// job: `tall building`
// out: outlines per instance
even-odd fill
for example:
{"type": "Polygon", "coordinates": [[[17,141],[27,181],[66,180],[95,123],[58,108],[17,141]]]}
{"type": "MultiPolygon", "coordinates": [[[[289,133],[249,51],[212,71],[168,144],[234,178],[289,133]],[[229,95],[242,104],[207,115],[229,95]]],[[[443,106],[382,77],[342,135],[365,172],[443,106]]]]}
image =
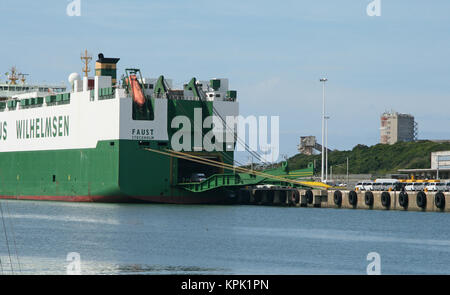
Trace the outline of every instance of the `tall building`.
{"type": "Polygon", "coordinates": [[[385,144],[393,144],[400,141],[404,141],[408,142],[416,140],[417,134],[417,125],[414,120],[413,116],[409,114],[401,114],[397,112],[392,111],[390,112],[386,112],[381,115],[380,139],[380,143],[385,144]]]}

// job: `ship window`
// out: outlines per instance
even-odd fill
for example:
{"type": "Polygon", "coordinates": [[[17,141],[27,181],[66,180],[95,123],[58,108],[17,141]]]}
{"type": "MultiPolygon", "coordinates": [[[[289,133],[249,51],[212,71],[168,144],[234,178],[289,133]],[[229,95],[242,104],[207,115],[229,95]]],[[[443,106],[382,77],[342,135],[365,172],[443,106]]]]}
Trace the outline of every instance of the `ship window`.
{"type": "Polygon", "coordinates": [[[110,142],[110,146],[114,146],[115,143],[114,142],[110,142]]]}
{"type": "Polygon", "coordinates": [[[158,146],[167,146],[168,145],[167,142],[158,142],[158,146]]]}
{"type": "Polygon", "coordinates": [[[57,181],[56,180],[56,175],[53,175],[53,182],[57,181]]]}
{"type": "Polygon", "coordinates": [[[4,87],[0,86],[0,90],[3,90],[3,88],[4,87]]]}
{"type": "Polygon", "coordinates": [[[149,84],[149,89],[153,89],[153,84],[149,84]]]}

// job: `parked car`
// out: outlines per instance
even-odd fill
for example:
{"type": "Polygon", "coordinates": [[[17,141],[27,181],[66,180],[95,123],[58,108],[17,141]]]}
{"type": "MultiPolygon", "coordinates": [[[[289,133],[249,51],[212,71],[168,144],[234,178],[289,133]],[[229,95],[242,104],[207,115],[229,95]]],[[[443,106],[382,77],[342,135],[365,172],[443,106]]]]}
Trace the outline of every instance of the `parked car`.
{"type": "Polygon", "coordinates": [[[418,190],[420,191],[424,191],[429,184],[428,182],[422,182],[424,183],[419,183],[421,184],[417,185],[418,190]]]}
{"type": "Polygon", "coordinates": [[[381,188],[382,184],[380,183],[374,182],[372,185],[372,191],[379,191],[383,190],[381,188]]]}
{"type": "Polygon", "coordinates": [[[405,187],[405,191],[415,191],[415,185],[419,183],[412,182],[408,182],[405,187]]]}
{"type": "Polygon", "coordinates": [[[201,182],[205,180],[206,180],[206,175],[203,173],[192,173],[190,178],[190,182],[201,182]]]}
{"type": "Polygon", "coordinates": [[[399,183],[400,182],[386,182],[384,183],[383,184],[384,190],[387,191],[391,190],[392,191],[396,189],[399,183]]]}
{"type": "Polygon", "coordinates": [[[405,190],[408,191],[423,191],[428,183],[424,182],[412,182],[414,183],[409,183],[405,186],[405,190]]]}
{"type": "Polygon", "coordinates": [[[376,184],[374,190],[381,191],[396,190],[394,189],[398,188],[398,183],[399,185],[400,181],[396,179],[377,179],[376,178],[375,183],[376,184]]]}
{"type": "Polygon", "coordinates": [[[355,190],[363,191],[367,190],[367,188],[371,187],[372,181],[368,180],[369,181],[364,181],[358,182],[355,186],[355,190]]]}
{"type": "Polygon", "coordinates": [[[447,182],[445,185],[445,191],[448,192],[450,191],[450,182],[447,182]]]}
{"type": "Polygon", "coordinates": [[[397,182],[396,184],[395,182],[394,189],[396,191],[402,191],[404,190],[406,185],[407,185],[407,183],[401,182],[397,182]]]}
{"type": "Polygon", "coordinates": [[[374,182],[370,181],[371,182],[364,182],[363,184],[365,192],[366,191],[372,191],[374,190],[373,186],[374,182]]]}
{"type": "Polygon", "coordinates": [[[364,189],[363,183],[362,182],[358,182],[355,186],[355,190],[358,191],[363,191],[364,189]]]}
{"type": "Polygon", "coordinates": [[[440,191],[447,191],[447,187],[448,188],[446,183],[438,182],[432,182],[434,183],[429,183],[426,187],[427,191],[431,191],[435,192],[440,191]]]}

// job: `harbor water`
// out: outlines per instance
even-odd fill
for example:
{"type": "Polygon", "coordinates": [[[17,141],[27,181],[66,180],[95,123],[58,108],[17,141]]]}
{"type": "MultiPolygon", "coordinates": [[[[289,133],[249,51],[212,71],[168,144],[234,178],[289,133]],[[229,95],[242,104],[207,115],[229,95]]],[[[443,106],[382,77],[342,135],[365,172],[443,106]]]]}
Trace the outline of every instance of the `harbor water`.
{"type": "Polygon", "coordinates": [[[380,254],[381,274],[450,274],[450,214],[413,212],[254,206],[239,206],[132,204],[73,203],[1,200],[3,216],[0,225],[0,255],[3,274],[66,274],[68,253],[75,252],[80,254],[81,274],[366,274],[368,263],[367,256],[371,251],[380,254]]]}

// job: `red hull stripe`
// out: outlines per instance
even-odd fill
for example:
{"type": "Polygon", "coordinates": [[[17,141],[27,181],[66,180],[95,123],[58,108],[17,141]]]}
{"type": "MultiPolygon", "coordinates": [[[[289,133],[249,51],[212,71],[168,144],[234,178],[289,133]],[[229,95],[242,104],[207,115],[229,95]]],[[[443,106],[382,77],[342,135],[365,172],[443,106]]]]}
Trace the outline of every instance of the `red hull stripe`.
{"type": "Polygon", "coordinates": [[[188,196],[190,197],[182,196],[135,196],[131,197],[121,196],[0,196],[0,199],[28,200],[51,201],[80,202],[92,202],[115,203],[127,203],[140,202],[159,203],[182,204],[214,204],[223,203],[225,199],[219,196],[188,196]]]}

